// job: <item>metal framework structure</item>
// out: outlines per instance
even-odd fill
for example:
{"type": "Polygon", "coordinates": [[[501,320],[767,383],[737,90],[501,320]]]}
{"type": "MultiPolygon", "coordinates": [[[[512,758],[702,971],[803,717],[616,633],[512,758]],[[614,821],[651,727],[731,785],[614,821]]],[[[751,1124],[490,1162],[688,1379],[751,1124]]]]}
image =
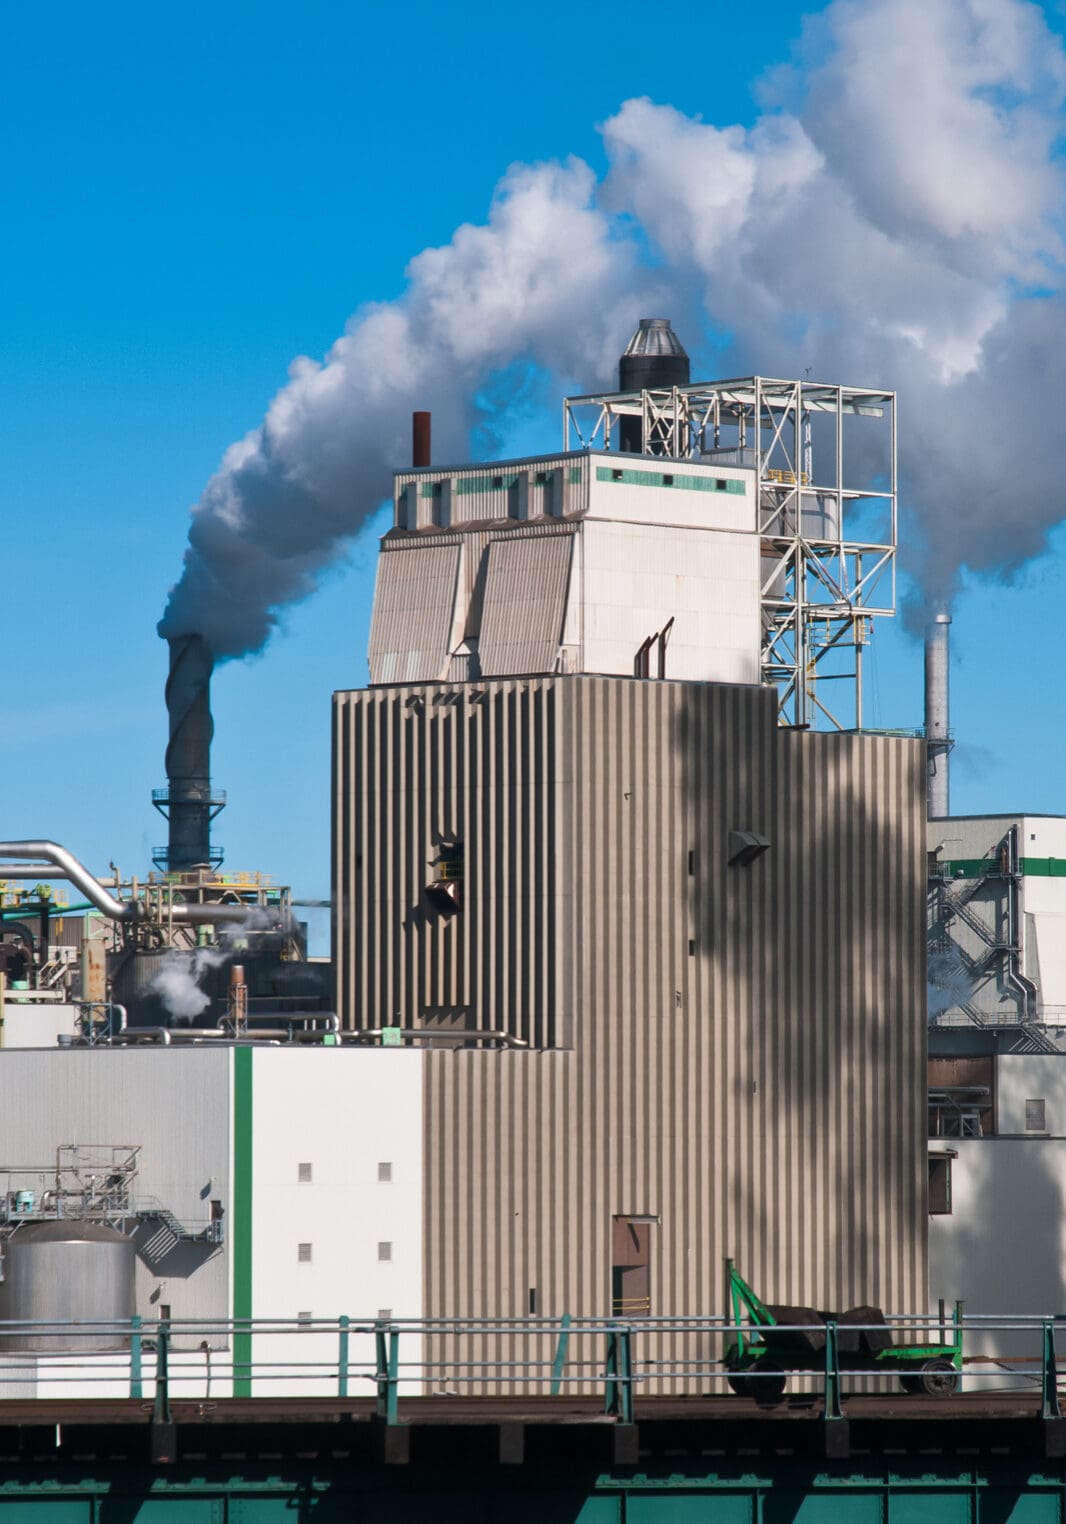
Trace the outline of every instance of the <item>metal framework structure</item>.
{"type": "Polygon", "coordinates": [[[37,1166],[0,1165],[0,1281],[3,1277],[3,1244],[23,1224],[61,1221],[97,1223],[128,1233],[147,1221],[157,1224],[157,1232],[169,1247],[179,1241],[218,1243],[223,1241],[222,1219],[216,1216],[192,1227],[185,1226],[155,1197],[134,1195],[141,1145],[117,1144],[66,1144],[58,1146],[54,1171],[37,1166]]]}
{"type": "Polygon", "coordinates": [[[572,397],[564,402],[564,448],[611,450],[623,418],[641,417],[644,455],[751,469],[756,477],[758,528],[761,538],[762,679],[778,688],[780,723],[800,727],[863,728],[862,658],[873,618],[895,614],[895,560],[897,541],[897,404],[894,392],[803,381],[751,377],[662,390],[572,397]],[[850,691],[828,703],[823,686],[828,680],[845,684],[850,691]],[[853,433],[850,420],[875,420],[853,433]]]}

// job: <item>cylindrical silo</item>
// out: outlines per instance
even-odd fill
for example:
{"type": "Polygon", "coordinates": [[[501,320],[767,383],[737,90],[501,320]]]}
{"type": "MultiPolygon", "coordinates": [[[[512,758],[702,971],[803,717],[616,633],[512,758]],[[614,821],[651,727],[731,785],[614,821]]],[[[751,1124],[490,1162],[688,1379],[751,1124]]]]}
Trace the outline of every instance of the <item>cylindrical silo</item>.
{"type": "MultiPolygon", "coordinates": [[[[5,1247],[5,1276],[0,1288],[0,1316],[4,1321],[35,1323],[126,1323],[134,1313],[134,1242],[108,1225],[66,1220],[22,1225],[9,1239],[5,1247]]],[[[2,1349],[53,1353],[128,1349],[129,1335],[125,1329],[101,1329],[64,1332],[5,1331],[0,1339],[2,1349]]]]}
{"type": "MultiPolygon", "coordinates": [[[[663,390],[688,385],[690,380],[690,361],[667,318],[645,318],[640,320],[639,325],[619,361],[619,390],[623,392],[638,392],[648,390],[663,390]]],[[[637,415],[620,419],[620,450],[640,454],[643,449],[642,419],[637,415]]],[[[663,453],[660,449],[648,453],[663,453]]]]}

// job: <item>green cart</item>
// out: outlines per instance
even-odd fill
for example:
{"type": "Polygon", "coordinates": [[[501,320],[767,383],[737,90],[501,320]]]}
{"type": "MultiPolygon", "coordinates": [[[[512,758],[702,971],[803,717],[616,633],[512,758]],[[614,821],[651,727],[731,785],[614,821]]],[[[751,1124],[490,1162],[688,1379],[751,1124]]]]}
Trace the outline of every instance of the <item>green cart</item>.
{"type": "Polygon", "coordinates": [[[903,1390],[910,1394],[946,1395],[957,1390],[962,1364],[961,1303],[956,1302],[950,1327],[942,1318],[938,1339],[918,1344],[896,1344],[878,1308],[857,1307],[840,1314],[818,1312],[811,1308],[765,1305],[737,1271],[732,1260],[727,1260],[728,1292],[734,1331],[725,1353],[728,1383],[734,1392],[767,1404],[779,1401],[786,1389],[788,1372],[825,1372],[832,1353],[827,1350],[827,1324],[834,1328],[836,1371],[897,1372],[903,1390]]]}

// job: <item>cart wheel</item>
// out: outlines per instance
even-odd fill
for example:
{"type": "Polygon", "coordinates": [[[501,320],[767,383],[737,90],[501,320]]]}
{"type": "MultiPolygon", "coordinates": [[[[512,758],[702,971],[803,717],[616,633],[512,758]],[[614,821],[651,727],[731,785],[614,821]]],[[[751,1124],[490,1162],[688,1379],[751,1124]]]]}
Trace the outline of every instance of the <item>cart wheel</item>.
{"type": "Polygon", "coordinates": [[[737,1395],[744,1398],[751,1398],[757,1395],[755,1388],[757,1384],[749,1371],[739,1370],[727,1373],[727,1382],[732,1391],[737,1395]]]}
{"type": "Polygon", "coordinates": [[[751,1377],[752,1395],[759,1406],[772,1406],[778,1403],[784,1395],[787,1385],[787,1377],[768,1355],[757,1360],[752,1368],[753,1373],[751,1377]]]}
{"type": "Polygon", "coordinates": [[[943,1358],[935,1358],[927,1361],[920,1367],[920,1373],[911,1379],[915,1380],[921,1393],[935,1396],[952,1394],[957,1390],[959,1381],[958,1372],[951,1361],[943,1358]]]}

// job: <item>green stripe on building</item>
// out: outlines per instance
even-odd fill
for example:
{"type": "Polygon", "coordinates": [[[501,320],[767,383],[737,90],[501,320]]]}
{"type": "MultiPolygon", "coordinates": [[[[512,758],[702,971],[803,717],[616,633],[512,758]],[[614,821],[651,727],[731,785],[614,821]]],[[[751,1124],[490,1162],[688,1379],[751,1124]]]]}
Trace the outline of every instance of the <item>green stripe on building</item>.
{"type": "Polygon", "coordinates": [[[499,476],[489,476],[473,478],[458,478],[454,484],[454,491],[459,495],[506,490],[515,485],[519,479],[518,475],[513,473],[499,476]]]}
{"type": "MultiPolygon", "coordinates": [[[[233,1264],[233,1316],[235,1320],[250,1319],[252,1315],[253,1246],[253,1051],[250,1047],[236,1046],[233,1051],[233,1151],[232,1214],[231,1249],[233,1264]]],[[[233,1340],[233,1396],[247,1397],[252,1395],[252,1336],[250,1332],[235,1332],[233,1340]]]]}
{"type": "MultiPolygon", "coordinates": [[[[954,879],[977,879],[992,875],[1000,875],[1004,872],[998,856],[976,859],[962,859],[948,860],[938,865],[939,869],[946,877],[954,879]]],[[[1045,877],[1066,877],[1066,859],[1022,857],[1018,860],[1020,876],[1045,877]]]]}
{"type": "Polygon", "coordinates": [[[1023,875],[1043,877],[1066,877],[1066,859],[1021,857],[1020,862],[1020,868],[1023,875]]]}
{"type": "Polygon", "coordinates": [[[597,481],[643,486],[711,492],[724,492],[736,495],[743,495],[745,491],[744,481],[739,480],[619,468],[597,466],[596,471],[597,481]]]}

